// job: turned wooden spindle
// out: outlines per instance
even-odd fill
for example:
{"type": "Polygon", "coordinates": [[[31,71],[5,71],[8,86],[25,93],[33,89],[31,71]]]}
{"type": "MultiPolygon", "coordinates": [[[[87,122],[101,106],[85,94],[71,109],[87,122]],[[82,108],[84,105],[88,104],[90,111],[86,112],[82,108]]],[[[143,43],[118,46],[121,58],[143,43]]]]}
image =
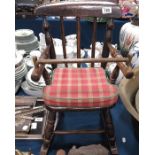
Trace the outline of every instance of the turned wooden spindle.
{"type": "MultiPolygon", "coordinates": [[[[44,79],[46,84],[49,84],[50,82],[50,77],[47,72],[45,68],[44,69],[45,64],[39,64],[36,56],[33,57],[34,69],[31,76],[32,80],[37,82],[37,80],[38,82],[40,78],[43,73],[43,77],[44,79]]],[[[47,59],[48,57],[48,52],[50,47],[48,45],[42,54],[41,52],[41,55],[39,59],[47,59]]]]}
{"type": "MultiPolygon", "coordinates": [[[[98,18],[94,17],[93,25],[93,29],[92,40],[92,45],[91,58],[95,58],[95,47],[96,43],[95,45],[96,41],[96,35],[97,23],[97,19],[98,18]]],[[[91,63],[91,67],[94,67],[94,63],[91,63]]]]}
{"type": "MultiPolygon", "coordinates": [[[[81,38],[80,33],[80,17],[76,17],[77,25],[76,23],[77,35],[77,58],[81,58],[81,54],[80,49],[81,48],[80,45],[80,36],[81,38]]],[[[80,63],[78,63],[78,67],[80,67],[80,63]]]]}
{"type": "Polygon", "coordinates": [[[43,73],[43,77],[45,81],[45,84],[48,85],[49,85],[51,81],[50,76],[46,69],[44,67],[43,73]]]}
{"type": "MultiPolygon", "coordinates": [[[[43,27],[45,35],[45,39],[47,47],[48,46],[50,46],[49,54],[49,58],[54,59],[56,59],[56,55],[54,46],[53,39],[50,35],[49,30],[49,25],[46,17],[45,16],[43,23],[43,27]]],[[[54,69],[58,66],[55,64],[53,64],[52,67],[54,69]]]]}
{"type": "MultiPolygon", "coordinates": [[[[105,39],[103,48],[102,53],[102,57],[104,58],[109,57],[109,49],[107,43],[111,43],[112,41],[112,31],[114,27],[114,24],[113,19],[109,19],[107,23],[106,28],[105,39]]],[[[107,65],[106,61],[104,64],[103,62],[101,66],[104,68],[106,68],[106,63],[107,65]]]]}
{"type": "MultiPolygon", "coordinates": [[[[63,16],[60,16],[60,26],[61,24],[60,28],[61,36],[62,41],[63,53],[65,60],[67,58],[66,49],[66,41],[65,36],[64,25],[64,21],[63,16]]],[[[65,64],[66,68],[68,66],[66,62],[65,64]]]]}

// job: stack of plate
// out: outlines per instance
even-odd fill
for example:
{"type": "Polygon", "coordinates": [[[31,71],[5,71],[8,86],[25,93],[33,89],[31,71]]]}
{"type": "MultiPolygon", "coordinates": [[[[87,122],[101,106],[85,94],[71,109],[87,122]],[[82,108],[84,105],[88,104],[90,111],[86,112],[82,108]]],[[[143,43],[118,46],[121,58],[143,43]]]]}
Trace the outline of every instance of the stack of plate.
{"type": "Polygon", "coordinates": [[[41,53],[39,50],[32,50],[24,59],[28,69],[29,70],[34,67],[33,58],[35,55],[38,59],[40,57],[41,53]]]}
{"type": "Polygon", "coordinates": [[[17,92],[20,86],[23,79],[27,72],[27,67],[25,63],[22,55],[18,54],[17,53],[15,60],[15,94],[17,92]]]}
{"type": "MultiPolygon", "coordinates": [[[[29,95],[33,96],[42,97],[42,90],[45,85],[46,85],[44,80],[42,76],[41,77],[39,81],[38,82],[34,82],[31,78],[32,73],[34,68],[31,68],[27,74],[26,77],[26,81],[23,82],[21,86],[24,92],[29,95]]],[[[46,68],[49,74],[51,74],[51,69],[50,71],[46,65],[45,69],[46,68]]]]}
{"type": "Polygon", "coordinates": [[[24,50],[28,53],[32,50],[38,49],[39,47],[38,38],[35,36],[33,31],[29,29],[19,29],[15,31],[15,36],[16,46],[18,50],[24,49],[22,50],[24,50]]]}

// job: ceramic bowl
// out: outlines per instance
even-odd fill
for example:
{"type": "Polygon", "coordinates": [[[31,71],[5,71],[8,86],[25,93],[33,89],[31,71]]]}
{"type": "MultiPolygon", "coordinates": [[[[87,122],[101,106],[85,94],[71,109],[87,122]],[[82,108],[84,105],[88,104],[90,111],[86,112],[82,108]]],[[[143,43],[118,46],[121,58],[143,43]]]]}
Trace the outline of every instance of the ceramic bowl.
{"type": "Polygon", "coordinates": [[[34,34],[33,30],[27,29],[19,29],[15,31],[15,41],[18,43],[30,42],[34,40],[34,34]]]}
{"type": "Polygon", "coordinates": [[[27,42],[21,42],[23,43],[19,42],[16,42],[16,46],[18,50],[21,50],[22,49],[29,53],[31,51],[39,48],[38,38],[37,37],[33,37],[35,38],[31,41],[27,42]]]}

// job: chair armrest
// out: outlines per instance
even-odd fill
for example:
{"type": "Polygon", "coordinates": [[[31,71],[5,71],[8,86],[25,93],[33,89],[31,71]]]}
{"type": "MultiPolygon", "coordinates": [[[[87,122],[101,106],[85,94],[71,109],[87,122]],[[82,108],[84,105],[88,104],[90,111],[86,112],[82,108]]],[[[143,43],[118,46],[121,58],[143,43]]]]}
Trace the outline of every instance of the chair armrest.
{"type": "MultiPolygon", "coordinates": [[[[122,62],[116,62],[118,66],[126,78],[129,79],[133,77],[134,73],[132,70],[133,69],[127,66],[127,65],[122,62]]],[[[117,58],[124,58],[122,56],[117,53],[117,49],[114,48],[111,43],[108,43],[108,46],[112,57],[117,58]]]]}
{"type": "MultiPolygon", "coordinates": [[[[37,57],[33,57],[34,67],[34,69],[31,76],[31,79],[36,82],[39,81],[39,80],[41,76],[45,70],[44,66],[46,65],[44,64],[39,64],[37,61],[37,57]]],[[[39,59],[48,59],[49,58],[48,54],[49,52],[50,46],[47,46],[46,48],[41,55],[39,59]]]]}

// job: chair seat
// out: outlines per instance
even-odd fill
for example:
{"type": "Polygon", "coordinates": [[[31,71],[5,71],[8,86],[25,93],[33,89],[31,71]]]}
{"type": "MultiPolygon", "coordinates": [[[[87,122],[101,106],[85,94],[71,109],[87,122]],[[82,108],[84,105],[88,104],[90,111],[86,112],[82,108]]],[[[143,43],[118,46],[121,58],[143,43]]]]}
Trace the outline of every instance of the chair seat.
{"type": "Polygon", "coordinates": [[[105,73],[105,71],[101,68],[56,68],[53,73],[53,77],[51,85],[44,87],[43,95],[44,101],[46,105],[55,107],[80,108],[108,107],[111,106],[116,103],[116,102],[118,98],[118,91],[117,87],[113,85],[108,83],[105,73]]]}

